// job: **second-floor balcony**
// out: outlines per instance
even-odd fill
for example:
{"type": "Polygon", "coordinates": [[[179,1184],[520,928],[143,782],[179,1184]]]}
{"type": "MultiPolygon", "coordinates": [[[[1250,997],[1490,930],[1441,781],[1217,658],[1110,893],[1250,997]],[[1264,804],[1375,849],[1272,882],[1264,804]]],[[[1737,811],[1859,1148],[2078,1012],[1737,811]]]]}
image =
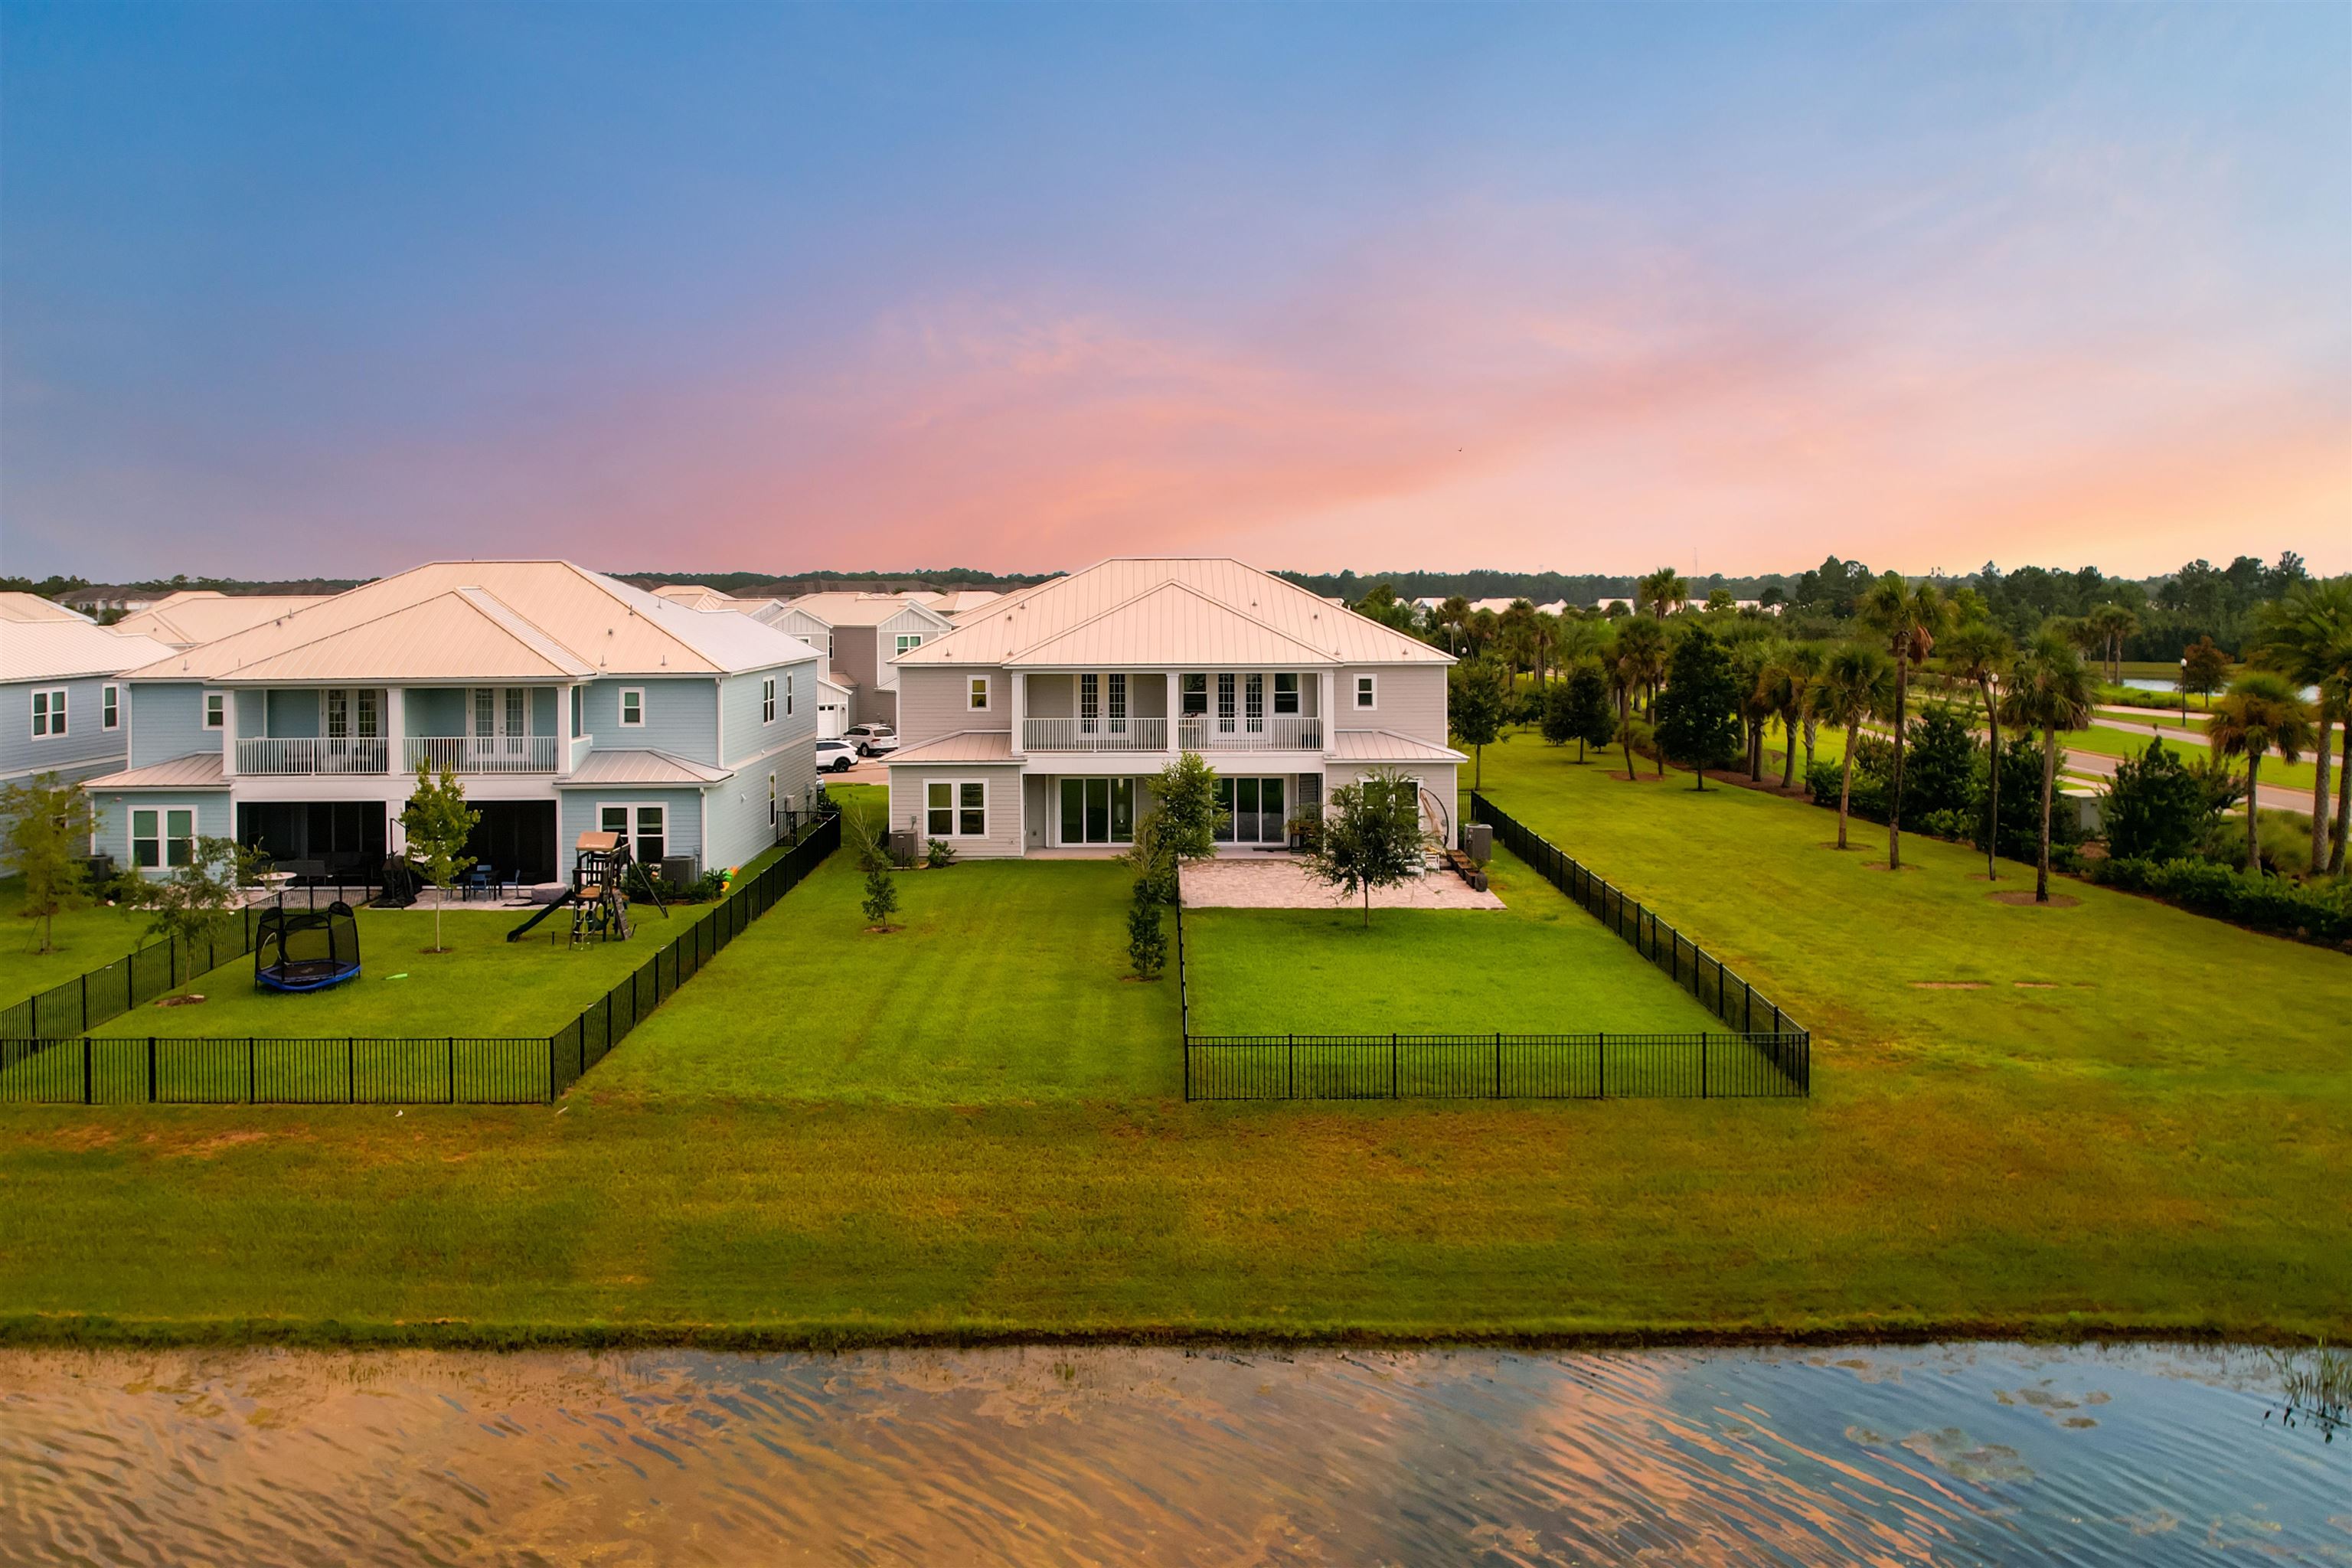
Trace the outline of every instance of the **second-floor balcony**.
{"type": "Polygon", "coordinates": [[[458,773],[554,773],[562,741],[555,735],[510,735],[507,736],[410,738],[403,742],[404,771],[413,772],[420,763],[437,769],[445,766],[458,773]]]}
{"type": "MultiPolygon", "coordinates": [[[[1268,714],[1253,718],[1237,713],[1227,720],[1208,714],[1182,717],[1176,722],[1175,749],[1206,752],[1234,751],[1322,751],[1324,744],[1323,722],[1318,716],[1268,714]]],[[[1028,752],[1167,752],[1170,748],[1169,722],[1162,716],[1122,718],[1027,717],[1023,721],[1023,747],[1028,752]]]]}
{"type": "Polygon", "coordinates": [[[1141,716],[1115,718],[1030,717],[1023,720],[1024,750],[1031,752],[1163,752],[1168,749],[1166,719],[1141,716]]]}
{"type": "Polygon", "coordinates": [[[384,773],[390,748],[383,737],[270,737],[239,739],[236,742],[236,767],[239,774],[271,775],[384,773]]]}

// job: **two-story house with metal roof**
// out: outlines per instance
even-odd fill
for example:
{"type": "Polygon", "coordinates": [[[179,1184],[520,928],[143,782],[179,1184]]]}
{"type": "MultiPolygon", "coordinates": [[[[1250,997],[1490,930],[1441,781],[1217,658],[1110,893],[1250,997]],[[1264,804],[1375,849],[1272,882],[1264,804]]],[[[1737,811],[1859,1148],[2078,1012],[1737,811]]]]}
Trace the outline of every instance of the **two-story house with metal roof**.
{"type": "Polygon", "coordinates": [[[87,784],[100,813],[99,849],[127,868],[168,868],[195,836],[234,836],[283,860],[364,872],[404,847],[396,821],[420,764],[454,769],[482,817],[469,851],[507,879],[547,883],[567,872],[577,835],[592,828],[626,833],[643,860],[687,856],[706,868],[740,864],[774,842],[783,814],[812,795],[817,654],[804,643],[732,610],[696,611],[563,561],[440,562],[386,577],[215,640],[144,661],[121,680],[128,765],[87,784]]]}
{"type": "Polygon", "coordinates": [[[1448,654],[1233,559],[1118,558],[1003,597],[892,660],[898,682],[900,750],[890,758],[890,828],[949,841],[966,856],[1006,856],[1129,844],[1149,777],[1184,751],[1200,753],[1218,773],[1231,818],[1220,836],[1238,848],[1283,846],[1293,816],[1318,812],[1330,789],[1386,767],[1418,780],[1429,828],[1450,833],[1459,754],[1446,744],[1448,654]]]}
{"type": "Polygon", "coordinates": [[[756,617],[825,652],[828,681],[845,697],[848,725],[898,724],[899,683],[893,659],[945,635],[956,623],[915,594],[826,592],[808,595],[754,612],[756,617]]]}

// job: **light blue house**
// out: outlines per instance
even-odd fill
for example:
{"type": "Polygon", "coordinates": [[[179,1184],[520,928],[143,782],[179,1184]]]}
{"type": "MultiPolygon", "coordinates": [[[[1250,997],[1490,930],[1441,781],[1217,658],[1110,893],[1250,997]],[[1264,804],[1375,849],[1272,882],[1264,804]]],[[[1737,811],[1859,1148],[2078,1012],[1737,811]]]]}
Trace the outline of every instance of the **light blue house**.
{"type": "Polygon", "coordinates": [[[127,867],[163,870],[184,858],[194,837],[231,835],[305,868],[364,873],[404,848],[396,820],[420,763],[454,768],[482,820],[468,851],[503,879],[551,883],[568,875],[578,835],[601,828],[627,834],[639,858],[686,873],[740,865],[775,842],[790,815],[813,800],[817,653],[803,643],[735,611],[689,609],[563,561],[438,562],[376,581],[268,623],[153,660],[123,679],[128,765],[89,783],[100,816],[99,847],[127,867]]]}
{"type": "Polygon", "coordinates": [[[0,593],[0,785],[51,773],[68,783],[120,769],[128,755],[121,671],[170,655],[171,647],[146,637],[121,635],[98,626],[81,615],[31,594],[0,593]]]}

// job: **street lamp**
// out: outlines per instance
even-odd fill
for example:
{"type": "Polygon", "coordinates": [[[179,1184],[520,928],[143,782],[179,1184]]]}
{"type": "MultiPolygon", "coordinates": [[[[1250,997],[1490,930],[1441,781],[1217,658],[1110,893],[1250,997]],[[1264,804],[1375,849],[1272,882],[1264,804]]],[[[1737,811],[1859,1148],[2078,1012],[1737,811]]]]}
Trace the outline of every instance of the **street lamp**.
{"type": "Polygon", "coordinates": [[[2181,718],[2181,728],[2186,729],[2188,717],[2187,696],[2188,667],[2189,661],[2185,655],[2180,661],[2180,674],[2179,682],[2181,718]]]}

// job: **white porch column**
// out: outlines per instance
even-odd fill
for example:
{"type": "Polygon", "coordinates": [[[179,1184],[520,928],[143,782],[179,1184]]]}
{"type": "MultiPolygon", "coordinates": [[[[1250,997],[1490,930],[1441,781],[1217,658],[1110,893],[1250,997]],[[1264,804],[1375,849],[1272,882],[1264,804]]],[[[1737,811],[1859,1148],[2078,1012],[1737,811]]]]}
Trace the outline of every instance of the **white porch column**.
{"type": "Polygon", "coordinates": [[[1318,699],[1323,740],[1322,750],[1326,757],[1334,754],[1336,750],[1336,731],[1339,715],[1336,706],[1336,672],[1328,667],[1318,672],[1318,699]]]}
{"type": "MultiPolygon", "coordinates": [[[[229,688],[223,694],[222,769],[225,779],[236,777],[236,747],[244,691],[229,688]]],[[[199,704],[204,702],[204,692],[200,687],[199,704]]],[[[266,692],[261,694],[266,706],[266,692]]],[[[268,730],[265,720],[264,733],[268,730]]]]}
{"type": "Polygon", "coordinates": [[[404,687],[388,687],[385,691],[383,721],[387,751],[387,771],[394,775],[407,773],[405,750],[406,726],[404,709],[404,687]]]}
{"type": "Polygon", "coordinates": [[[1011,753],[1017,757],[1025,755],[1025,671],[1010,671],[1011,732],[1009,742],[1011,753]]]}
{"type": "Polygon", "coordinates": [[[1165,674],[1165,698],[1164,721],[1167,750],[1172,754],[1181,750],[1179,736],[1180,710],[1180,676],[1178,672],[1170,671],[1165,674]]]}

